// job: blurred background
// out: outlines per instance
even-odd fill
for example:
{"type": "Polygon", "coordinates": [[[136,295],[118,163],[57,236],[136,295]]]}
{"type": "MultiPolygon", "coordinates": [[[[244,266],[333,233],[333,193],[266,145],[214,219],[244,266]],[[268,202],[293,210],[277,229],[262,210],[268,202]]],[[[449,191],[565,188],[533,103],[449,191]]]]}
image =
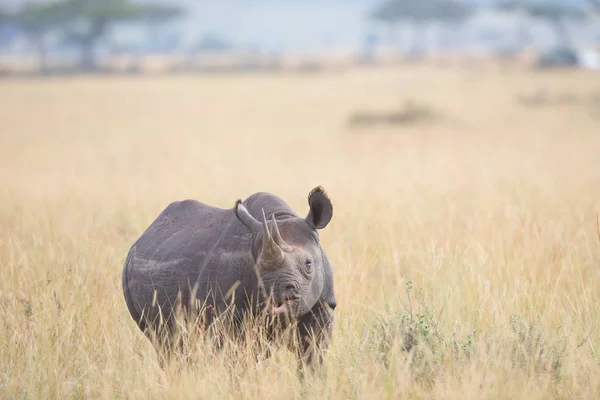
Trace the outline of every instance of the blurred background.
{"type": "Polygon", "coordinates": [[[305,72],[344,67],[359,63],[368,65],[412,61],[422,58],[443,60],[486,59],[525,63],[536,67],[565,66],[600,69],[600,27],[598,16],[599,0],[544,0],[526,1],[462,0],[305,0],[203,1],[181,0],[1,0],[0,5],[0,72],[5,75],[28,74],[65,74],[85,72],[124,73],[151,73],[299,70],[305,72]]]}

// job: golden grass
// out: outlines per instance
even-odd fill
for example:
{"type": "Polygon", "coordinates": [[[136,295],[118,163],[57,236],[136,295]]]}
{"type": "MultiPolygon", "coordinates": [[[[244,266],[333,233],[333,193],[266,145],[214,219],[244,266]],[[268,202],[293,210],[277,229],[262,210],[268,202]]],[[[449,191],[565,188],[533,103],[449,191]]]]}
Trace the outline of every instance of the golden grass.
{"type": "Polygon", "coordinates": [[[596,398],[600,396],[600,250],[595,217],[600,208],[600,106],[583,100],[600,90],[599,76],[584,72],[545,72],[438,69],[414,65],[382,70],[358,70],[310,76],[236,76],[0,81],[0,398],[261,398],[514,398],[596,398]],[[256,191],[271,191],[304,215],[308,191],[321,183],[334,201],[334,219],[322,233],[322,241],[334,268],[338,304],[334,337],[324,365],[325,377],[298,381],[293,354],[281,349],[258,366],[243,351],[212,354],[206,347],[192,366],[160,370],[153,350],[127,312],[121,289],[121,267],[130,245],[170,201],[193,198],[224,208],[256,191]],[[421,125],[349,128],[345,121],[357,110],[390,108],[412,98],[444,114],[443,120],[421,125]],[[553,93],[571,92],[581,101],[526,108],[514,96],[542,87],[553,93]],[[399,349],[407,330],[419,341],[410,354],[399,349]]]}

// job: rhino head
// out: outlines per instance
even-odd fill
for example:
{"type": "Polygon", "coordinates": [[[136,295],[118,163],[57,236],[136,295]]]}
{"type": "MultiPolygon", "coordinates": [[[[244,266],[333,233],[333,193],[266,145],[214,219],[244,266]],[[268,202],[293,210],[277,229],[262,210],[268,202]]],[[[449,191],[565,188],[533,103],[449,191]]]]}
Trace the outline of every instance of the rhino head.
{"type": "Polygon", "coordinates": [[[268,221],[263,210],[261,221],[254,218],[239,200],[236,205],[237,218],[252,232],[253,253],[255,257],[256,272],[258,273],[262,287],[272,301],[272,313],[279,315],[285,315],[291,318],[297,318],[309,312],[319,299],[326,281],[326,274],[330,272],[330,267],[320,242],[317,230],[325,228],[332,218],[333,208],[330,200],[320,186],[311,191],[308,198],[309,212],[305,218],[289,215],[277,220],[273,214],[268,221]]]}

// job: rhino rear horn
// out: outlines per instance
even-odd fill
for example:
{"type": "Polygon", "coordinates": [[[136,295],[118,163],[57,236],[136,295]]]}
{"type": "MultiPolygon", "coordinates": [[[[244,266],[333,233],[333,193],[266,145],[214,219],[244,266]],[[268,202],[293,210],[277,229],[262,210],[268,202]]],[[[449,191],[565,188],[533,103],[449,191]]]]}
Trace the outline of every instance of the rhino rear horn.
{"type": "Polygon", "coordinates": [[[271,229],[273,238],[279,247],[283,250],[288,253],[292,251],[292,249],[283,239],[278,228],[276,220],[273,214],[270,221],[271,225],[271,229]]]}
{"type": "MultiPolygon", "coordinates": [[[[262,246],[259,258],[260,265],[264,268],[274,268],[280,265],[283,261],[285,257],[284,251],[276,242],[273,234],[269,230],[268,224],[263,210],[262,209],[263,221],[263,229],[262,246]]],[[[279,234],[276,223],[273,229],[279,234]]]]}

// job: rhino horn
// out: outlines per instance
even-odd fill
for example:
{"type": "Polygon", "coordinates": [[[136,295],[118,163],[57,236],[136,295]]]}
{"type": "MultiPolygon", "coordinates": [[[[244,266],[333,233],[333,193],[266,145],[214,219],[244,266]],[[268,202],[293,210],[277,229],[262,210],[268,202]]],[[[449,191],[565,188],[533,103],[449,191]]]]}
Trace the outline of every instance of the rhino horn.
{"type": "MultiPolygon", "coordinates": [[[[285,257],[284,251],[276,242],[273,236],[269,230],[268,224],[263,209],[263,236],[262,247],[260,255],[260,265],[264,268],[275,268],[281,264],[285,257]]],[[[275,224],[274,230],[278,230],[275,224]]]]}
{"type": "Polygon", "coordinates": [[[234,209],[237,217],[255,236],[262,228],[262,224],[258,221],[251,215],[243,204],[241,200],[237,200],[234,209]]]}
{"type": "Polygon", "coordinates": [[[274,239],[277,244],[284,252],[288,253],[292,251],[292,248],[285,242],[281,236],[275,217],[272,214],[271,219],[272,235],[274,239]]]}

